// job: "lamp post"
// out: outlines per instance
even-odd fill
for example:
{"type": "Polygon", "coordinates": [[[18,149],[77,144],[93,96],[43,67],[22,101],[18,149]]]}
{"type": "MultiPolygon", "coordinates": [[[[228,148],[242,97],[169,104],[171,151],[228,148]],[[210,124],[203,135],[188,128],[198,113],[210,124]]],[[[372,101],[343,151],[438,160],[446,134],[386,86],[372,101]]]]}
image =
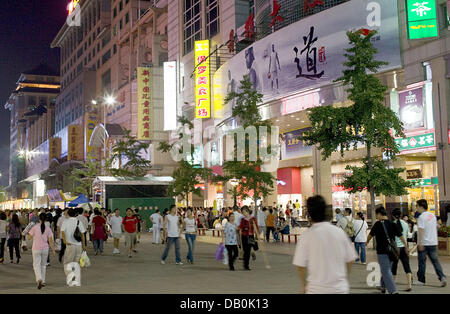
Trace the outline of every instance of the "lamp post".
{"type": "MultiPolygon", "coordinates": [[[[115,104],[116,100],[114,96],[112,95],[106,95],[103,99],[102,103],[103,107],[103,122],[105,135],[104,136],[103,154],[104,156],[104,165],[106,168],[106,112],[107,106],[111,106],[115,104]]],[[[93,105],[97,105],[99,101],[95,100],[90,101],[93,105]]]]}
{"type": "Polygon", "coordinates": [[[234,178],[230,180],[230,183],[233,187],[234,204],[234,207],[238,206],[237,205],[237,187],[239,183],[239,180],[238,180],[234,178]]]}

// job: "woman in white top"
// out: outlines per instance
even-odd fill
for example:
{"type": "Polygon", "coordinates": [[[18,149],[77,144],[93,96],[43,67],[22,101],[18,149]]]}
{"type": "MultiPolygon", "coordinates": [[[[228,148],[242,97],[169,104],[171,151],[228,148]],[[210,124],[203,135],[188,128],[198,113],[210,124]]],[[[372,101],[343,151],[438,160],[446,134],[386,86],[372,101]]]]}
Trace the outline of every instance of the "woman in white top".
{"type": "Polygon", "coordinates": [[[183,221],[183,225],[185,229],[185,236],[188,247],[187,262],[191,264],[193,264],[194,263],[193,256],[195,244],[197,230],[197,226],[195,217],[193,215],[192,209],[188,208],[186,213],[186,217],[183,221]]]}
{"type": "Polygon", "coordinates": [[[355,243],[354,241],[356,251],[358,255],[358,259],[355,261],[360,263],[365,265],[366,263],[366,252],[367,232],[368,226],[366,220],[365,222],[364,216],[362,212],[358,212],[355,219],[353,221],[355,233],[355,243]]]}
{"type": "Polygon", "coordinates": [[[176,265],[184,265],[181,261],[180,254],[180,244],[179,240],[180,234],[180,223],[179,218],[177,214],[177,210],[175,205],[171,205],[169,214],[165,216],[164,221],[164,233],[166,240],[167,244],[165,249],[161,260],[161,264],[165,264],[165,261],[168,255],[169,250],[172,244],[175,244],[175,249],[176,265]]]}

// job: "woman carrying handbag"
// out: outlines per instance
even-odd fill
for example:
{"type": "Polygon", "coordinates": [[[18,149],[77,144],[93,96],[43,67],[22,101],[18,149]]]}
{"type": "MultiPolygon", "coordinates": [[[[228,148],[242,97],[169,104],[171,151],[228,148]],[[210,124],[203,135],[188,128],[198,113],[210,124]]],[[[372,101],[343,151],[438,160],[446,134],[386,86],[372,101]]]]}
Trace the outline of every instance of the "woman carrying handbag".
{"type": "Polygon", "coordinates": [[[256,252],[258,249],[258,241],[257,243],[259,231],[255,218],[250,216],[249,210],[247,206],[242,207],[242,213],[244,216],[241,220],[238,230],[239,230],[241,240],[244,253],[244,270],[250,270],[249,265],[250,257],[252,247],[256,252]]]}

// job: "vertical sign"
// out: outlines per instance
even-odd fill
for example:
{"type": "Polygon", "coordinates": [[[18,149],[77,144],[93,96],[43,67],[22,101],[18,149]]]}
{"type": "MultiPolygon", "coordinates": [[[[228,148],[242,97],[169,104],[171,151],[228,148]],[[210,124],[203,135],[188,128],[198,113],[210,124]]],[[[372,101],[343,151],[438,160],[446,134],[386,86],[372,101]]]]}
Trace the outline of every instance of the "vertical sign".
{"type": "Polygon", "coordinates": [[[150,74],[151,69],[143,67],[138,67],[138,109],[138,140],[151,140],[153,132],[153,119],[152,88],[151,90],[152,82],[152,78],[150,74]]]}
{"type": "Polygon", "coordinates": [[[81,125],[69,125],[68,128],[68,160],[83,160],[82,151],[82,147],[81,142],[82,144],[81,131],[81,125]]]}
{"type": "Polygon", "coordinates": [[[164,62],[164,131],[175,130],[177,126],[177,100],[176,67],[176,61],[172,61],[168,62],[164,62]]]}
{"type": "Polygon", "coordinates": [[[195,64],[196,68],[195,73],[195,95],[196,117],[197,119],[210,118],[211,113],[210,106],[211,108],[210,91],[210,80],[209,55],[209,40],[205,40],[201,41],[195,41],[195,64]]]}
{"type": "Polygon", "coordinates": [[[406,0],[407,10],[407,19],[408,25],[409,39],[415,39],[430,38],[437,37],[438,35],[437,13],[436,6],[436,0],[406,0]]]}
{"type": "Polygon", "coordinates": [[[403,92],[399,92],[399,111],[400,119],[404,126],[405,130],[410,130],[425,127],[425,113],[423,101],[423,86],[415,89],[403,92]]]}
{"type": "Polygon", "coordinates": [[[60,158],[61,154],[61,138],[51,138],[49,141],[49,165],[53,159],[56,158],[56,159],[60,158]]]}
{"type": "Polygon", "coordinates": [[[97,151],[95,147],[90,146],[90,141],[93,131],[95,128],[98,122],[98,115],[96,111],[95,112],[87,113],[85,115],[85,131],[86,155],[86,159],[91,158],[96,159],[99,157],[96,155],[97,151]]]}

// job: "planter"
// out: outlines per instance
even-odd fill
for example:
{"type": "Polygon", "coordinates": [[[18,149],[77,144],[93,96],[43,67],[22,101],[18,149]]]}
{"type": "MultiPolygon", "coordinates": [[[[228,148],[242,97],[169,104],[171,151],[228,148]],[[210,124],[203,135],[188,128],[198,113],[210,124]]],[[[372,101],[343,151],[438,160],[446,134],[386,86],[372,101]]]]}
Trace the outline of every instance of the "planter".
{"type": "Polygon", "coordinates": [[[442,237],[438,237],[438,255],[445,256],[450,256],[450,238],[448,237],[446,238],[442,237]]]}

